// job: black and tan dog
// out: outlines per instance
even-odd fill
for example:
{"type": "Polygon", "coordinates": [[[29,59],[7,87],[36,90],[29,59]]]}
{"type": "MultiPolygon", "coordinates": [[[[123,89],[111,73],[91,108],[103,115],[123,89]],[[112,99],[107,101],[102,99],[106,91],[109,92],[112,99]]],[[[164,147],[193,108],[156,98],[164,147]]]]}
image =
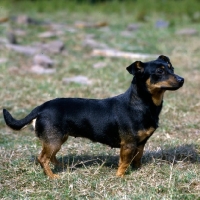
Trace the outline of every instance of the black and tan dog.
{"type": "Polygon", "coordinates": [[[3,110],[4,117],[7,125],[14,130],[20,130],[32,122],[37,136],[42,142],[42,151],[38,157],[39,162],[43,168],[45,173],[51,178],[56,178],[59,176],[54,174],[48,165],[50,161],[54,164],[59,164],[56,158],[56,154],[60,149],[62,144],[67,140],[68,136],[81,137],[89,138],[90,140],[108,145],[115,148],[120,148],[120,155],[119,166],[116,175],[123,176],[127,168],[131,163],[136,167],[141,167],[141,158],[143,154],[144,145],[158,126],[159,116],[162,108],[163,96],[166,90],[176,90],[183,85],[184,79],[176,75],[168,57],[161,55],[156,60],[144,63],[140,61],[136,61],[127,68],[128,72],[134,76],[130,88],[124,93],[114,97],[100,100],[96,99],[68,98],[58,98],[47,102],[37,107],[27,116],[23,119],[19,120],[14,119],[7,110],[3,110]]]}

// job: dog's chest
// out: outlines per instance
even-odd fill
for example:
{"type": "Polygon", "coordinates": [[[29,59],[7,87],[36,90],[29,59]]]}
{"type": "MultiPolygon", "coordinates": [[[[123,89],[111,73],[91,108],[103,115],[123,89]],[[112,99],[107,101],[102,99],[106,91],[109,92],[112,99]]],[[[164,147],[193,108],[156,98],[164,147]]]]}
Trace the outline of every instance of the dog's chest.
{"type": "Polygon", "coordinates": [[[159,114],[161,110],[161,107],[156,107],[152,108],[143,104],[138,105],[140,106],[135,106],[131,108],[129,108],[129,112],[126,113],[129,113],[126,118],[125,116],[121,117],[121,132],[120,136],[121,140],[136,141],[137,143],[141,143],[147,141],[148,139],[154,132],[157,129],[159,120],[159,114]]]}
{"type": "Polygon", "coordinates": [[[149,127],[151,128],[138,130],[137,135],[137,141],[140,143],[146,140],[152,135],[155,130],[155,128],[153,127],[149,127]]]}

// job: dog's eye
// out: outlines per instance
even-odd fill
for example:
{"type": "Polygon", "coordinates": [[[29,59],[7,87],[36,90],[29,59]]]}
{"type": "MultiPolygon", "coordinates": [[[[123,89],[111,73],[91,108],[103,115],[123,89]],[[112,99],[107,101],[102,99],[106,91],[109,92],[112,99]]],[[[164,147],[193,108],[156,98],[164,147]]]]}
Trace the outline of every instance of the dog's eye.
{"type": "Polygon", "coordinates": [[[160,68],[159,67],[156,71],[156,74],[161,75],[163,75],[165,73],[164,69],[160,68]]]}

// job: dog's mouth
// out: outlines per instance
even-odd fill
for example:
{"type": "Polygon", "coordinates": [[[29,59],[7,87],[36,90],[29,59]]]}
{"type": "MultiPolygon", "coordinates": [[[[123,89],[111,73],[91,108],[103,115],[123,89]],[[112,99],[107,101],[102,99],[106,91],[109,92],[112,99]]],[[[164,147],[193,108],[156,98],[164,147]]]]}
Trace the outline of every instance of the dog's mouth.
{"type": "Polygon", "coordinates": [[[172,87],[169,87],[161,86],[161,89],[165,90],[169,90],[173,91],[177,90],[181,87],[182,87],[183,83],[181,86],[172,87]]]}
{"type": "Polygon", "coordinates": [[[183,86],[184,82],[184,79],[178,76],[174,77],[176,78],[176,83],[170,83],[173,85],[167,86],[162,86],[159,88],[166,90],[176,90],[183,86]]]}

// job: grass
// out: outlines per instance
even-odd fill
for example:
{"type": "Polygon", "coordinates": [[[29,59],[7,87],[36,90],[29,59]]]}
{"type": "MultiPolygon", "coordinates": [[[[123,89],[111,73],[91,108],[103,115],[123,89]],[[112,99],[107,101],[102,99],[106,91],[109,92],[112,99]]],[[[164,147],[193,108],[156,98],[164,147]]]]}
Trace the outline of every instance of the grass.
{"type": "MultiPolygon", "coordinates": [[[[0,58],[7,58],[7,63],[0,64],[0,108],[7,108],[17,118],[22,118],[36,106],[48,100],[58,97],[71,97],[104,98],[123,93],[129,86],[132,78],[124,69],[135,60],[121,58],[114,58],[94,57],[90,56],[90,49],[83,47],[82,43],[89,34],[98,42],[107,44],[111,48],[125,51],[166,55],[170,57],[176,73],[185,78],[185,84],[181,89],[175,92],[166,92],[164,106],[161,114],[159,127],[147,143],[143,159],[143,167],[138,170],[128,169],[125,178],[115,178],[118,161],[119,149],[112,149],[106,146],[83,139],[70,138],[58,153],[59,160],[65,164],[63,168],[52,169],[62,177],[58,180],[49,180],[43,173],[40,166],[35,162],[35,158],[42,148],[30,127],[20,132],[14,132],[6,127],[1,115],[0,120],[0,199],[7,199],[152,199],[200,199],[200,95],[199,90],[200,68],[199,58],[200,54],[199,38],[200,26],[196,21],[191,13],[198,12],[197,1],[176,1],[176,7],[174,1],[160,1],[154,6],[156,1],[148,1],[148,6],[139,2],[127,3],[114,1],[94,4],[82,3],[76,4],[72,1],[66,8],[63,2],[49,4],[44,1],[31,2],[27,1],[15,1],[16,10],[11,4],[12,1],[1,1],[0,7],[3,11],[2,15],[11,15],[26,14],[37,19],[58,23],[64,23],[63,34],[56,38],[62,40],[65,44],[66,49],[62,54],[50,55],[52,59],[56,60],[56,73],[51,75],[37,75],[27,72],[32,63],[32,57],[24,56],[10,51],[0,45],[0,58]],[[81,85],[72,83],[67,85],[62,82],[63,78],[82,74],[92,80],[92,85],[81,85]],[[97,22],[104,21],[108,22],[108,27],[102,28],[77,29],[74,25],[77,21],[97,22]],[[198,34],[191,36],[182,36],[174,34],[177,30],[188,27],[197,29],[198,34]],[[142,26],[128,36],[122,35],[129,23],[138,23],[142,26]],[[160,19],[166,20],[170,22],[169,28],[159,29],[155,28],[155,22],[160,19]],[[93,65],[100,62],[106,63],[104,68],[94,69],[93,65]],[[76,32],[71,32],[65,29],[67,27],[73,28],[76,32]],[[108,9],[112,8],[108,13],[108,9]]],[[[6,32],[10,29],[18,29],[26,31],[26,35],[17,37],[20,44],[29,45],[40,40],[36,35],[48,30],[48,27],[20,25],[11,21],[0,25],[0,38],[5,38],[6,32]]],[[[52,40],[47,38],[45,42],[52,40]]]]}

